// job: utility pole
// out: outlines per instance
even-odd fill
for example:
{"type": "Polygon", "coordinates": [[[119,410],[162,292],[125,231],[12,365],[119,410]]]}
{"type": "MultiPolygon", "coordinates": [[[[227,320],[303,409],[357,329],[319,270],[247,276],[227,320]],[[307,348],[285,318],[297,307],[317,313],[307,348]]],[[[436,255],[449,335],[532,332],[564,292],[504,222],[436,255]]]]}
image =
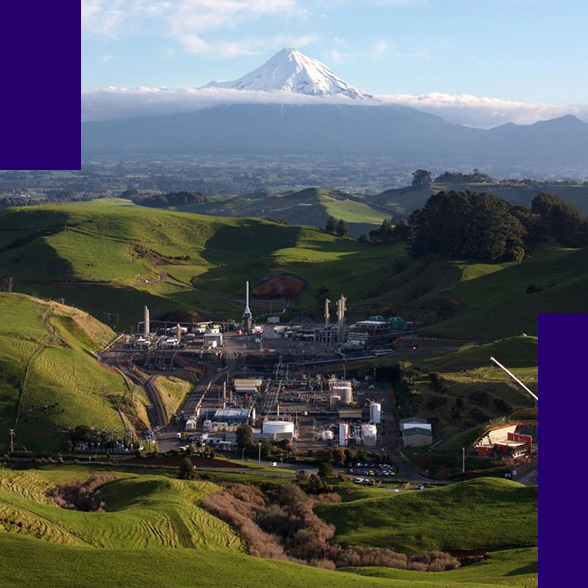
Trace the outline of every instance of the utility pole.
{"type": "Polygon", "coordinates": [[[262,444],[260,441],[258,444],[258,465],[261,466],[261,448],[262,444]]]}
{"type": "Polygon", "coordinates": [[[8,453],[11,454],[13,453],[14,449],[14,429],[10,429],[9,432],[9,448],[8,453]]]}
{"type": "Polygon", "coordinates": [[[6,290],[8,294],[11,294],[12,293],[13,283],[13,279],[12,277],[8,277],[6,280],[6,290]]]}
{"type": "Polygon", "coordinates": [[[462,450],[462,473],[465,473],[465,447],[463,447],[462,450]]]}
{"type": "Polygon", "coordinates": [[[325,329],[328,329],[329,325],[330,313],[329,306],[331,302],[330,299],[326,298],[325,301],[324,315],[325,321],[325,329]]]}

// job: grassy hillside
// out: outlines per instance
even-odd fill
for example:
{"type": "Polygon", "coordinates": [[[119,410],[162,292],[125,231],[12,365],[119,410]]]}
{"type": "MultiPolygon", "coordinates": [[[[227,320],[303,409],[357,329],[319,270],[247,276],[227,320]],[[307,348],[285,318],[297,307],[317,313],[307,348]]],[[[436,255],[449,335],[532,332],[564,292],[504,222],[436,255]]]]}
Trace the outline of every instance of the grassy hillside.
{"type": "Polygon", "coordinates": [[[495,549],[537,544],[537,489],[502,479],[482,478],[436,489],[395,494],[382,498],[370,498],[320,507],[317,512],[337,529],[335,538],[340,544],[385,547],[410,552],[417,552],[425,550],[458,550],[495,549]]]}
{"type": "Polygon", "coordinates": [[[0,439],[0,451],[5,451],[8,443],[7,429],[15,428],[17,438],[16,448],[62,450],[65,428],[84,425],[123,431],[125,426],[114,403],[120,403],[123,410],[130,410],[126,402],[131,395],[122,377],[96,360],[91,354],[102,347],[115,336],[112,330],[84,312],[53,302],[49,303],[23,295],[0,293],[0,430],[4,431],[0,439]]]}
{"type": "Polygon", "coordinates": [[[221,202],[217,201],[194,207],[184,208],[180,210],[209,214],[260,218],[265,217],[277,218],[291,224],[324,227],[329,215],[346,221],[351,236],[355,237],[378,226],[386,216],[391,216],[389,212],[362,199],[336,190],[329,190],[322,188],[309,188],[299,191],[262,197],[233,197],[221,202]]]}
{"type": "MultiPolygon", "coordinates": [[[[13,276],[16,290],[66,300],[115,326],[117,316],[126,329],[141,319],[143,305],[148,304],[154,317],[173,311],[197,311],[204,315],[239,318],[242,311],[244,283],[248,279],[254,284],[271,274],[286,272],[302,277],[308,286],[292,301],[293,316],[299,316],[301,310],[321,316],[324,295],[334,300],[343,292],[347,295],[350,319],[363,318],[370,314],[404,314],[407,318],[435,325],[431,330],[436,334],[467,339],[494,339],[523,332],[536,335],[538,312],[587,312],[588,304],[588,252],[544,245],[522,263],[474,263],[433,258],[411,259],[403,244],[375,246],[337,238],[313,227],[280,225],[262,220],[214,217],[144,208],[119,200],[101,200],[92,202],[0,211],[0,275],[13,276]],[[542,290],[531,294],[525,292],[531,283],[542,290]]],[[[254,304],[254,315],[262,315],[270,309],[254,304]]]]}
{"type": "MultiPolygon", "coordinates": [[[[56,485],[55,481],[49,481],[40,473],[1,471],[0,476],[0,509],[5,530],[56,544],[102,548],[127,548],[180,547],[189,548],[204,546],[211,551],[227,548],[242,549],[241,541],[227,525],[197,506],[196,502],[220,488],[209,482],[187,483],[158,476],[128,476],[106,484],[102,493],[108,511],[103,514],[68,510],[59,507],[46,497],[47,491],[56,485]]],[[[83,480],[89,473],[80,471],[83,480]]]]}
{"type": "Polygon", "coordinates": [[[45,496],[56,484],[88,477],[89,471],[74,467],[62,467],[49,470],[20,472],[4,470],[0,474],[0,587],[38,587],[40,577],[45,588],[75,586],[80,588],[165,586],[171,588],[230,586],[249,588],[257,586],[296,588],[318,584],[329,588],[357,587],[420,588],[481,588],[497,585],[504,587],[529,586],[534,577],[530,570],[534,564],[532,552],[495,554],[488,561],[453,572],[413,572],[376,568],[334,572],[287,562],[257,558],[246,555],[241,541],[228,526],[199,507],[199,501],[219,487],[209,482],[186,482],[154,475],[113,472],[119,479],[108,483],[102,488],[107,512],[98,513],[63,510],[45,496]],[[27,553],[27,566],[22,565],[22,553],[27,553]],[[515,557],[521,562],[520,570],[514,566],[515,557]]]}
{"type": "MultiPolygon", "coordinates": [[[[440,586],[444,586],[446,582],[476,582],[483,578],[484,583],[495,583],[500,585],[511,584],[527,588],[536,588],[538,584],[538,551],[536,547],[491,552],[482,562],[454,570],[436,573],[435,577],[440,586]]],[[[351,568],[347,570],[370,577],[377,577],[411,581],[417,582],[423,580],[423,574],[418,572],[373,567],[375,568],[351,568]]]]}

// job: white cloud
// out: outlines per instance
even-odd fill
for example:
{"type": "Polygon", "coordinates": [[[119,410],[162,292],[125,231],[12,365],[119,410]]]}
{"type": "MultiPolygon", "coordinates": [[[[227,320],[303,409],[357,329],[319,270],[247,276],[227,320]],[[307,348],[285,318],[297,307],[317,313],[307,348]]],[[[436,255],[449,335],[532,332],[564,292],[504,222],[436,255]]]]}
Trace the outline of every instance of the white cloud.
{"type": "Polygon", "coordinates": [[[316,38],[310,35],[295,36],[279,34],[271,37],[247,38],[238,39],[230,42],[220,41],[213,43],[208,43],[199,36],[195,35],[186,35],[181,38],[182,43],[185,49],[192,53],[198,54],[202,54],[215,59],[227,59],[238,56],[247,55],[261,55],[267,52],[286,46],[302,48],[314,42],[316,38]]]}
{"type": "Polygon", "coordinates": [[[140,87],[135,89],[117,88],[95,91],[83,91],[81,95],[82,107],[82,121],[119,119],[140,116],[150,116],[190,112],[224,103],[282,103],[317,104],[325,103],[378,106],[393,104],[407,106],[438,115],[450,122],[485,128],[496,126],[509,122],[528,124],[568,114],[572,114],[588,122],[588,105],[574,105],[564,106],[503,100],[495,98],[482,98],[469,95],[453,95],[437,93],[416,96],[412,95],[393,95],[379,96],[370,101],[355,101],[343,96],[331,97],[318,97],[279,92],[253,92],[214,88],[188,89],[173,89],[140,87]]]}
{"type": "Polygon", "coordinates": [[[82,31],[88,34],[109,37],[114,37],[119,26],[122,22],[127,13],[124,8],[124,0],[81,0],[81,25],[82,31]]]}
{"type": "Polygon", "coordinates": [[[438,115],[448,121],[483,128],[488,128],[511,122],[519,124],[528,124],[561,116],[571,114],[588,121],[588,105],[555,105],[544,103],[530,103],[486,97],[478,97],[466,94],[458,95],[439,93],[431,93],[423,95],[391,95],[378,97],[385,103],[390,103],[408,106],[438,115]]]}
{"type": "Polygon", "coordinates": [[[384,40],[377,42],[370,52],[370,56],[374,59],[378,59],[384,56],[389,52],[390,48],[390,44],[384,40]]]}
{"type": "Polygon", "coordinates": [[[115,38],[124,26],[126,32],[132,27],[133,32],[156,22],[162,36],[173,40],[188,53],[203,54],[222,59],[243,55],[259,54],[268,49],[277,49],[286,42],[302,48],[315,38],[308,35],[279,34],[239,40],[224,41],[214,33],[240,26],[242,31],[245,25],[257,19],[271,17],[275,20],[282,20],[290,30],[292,17],[304,18],[309,12],[295,0],[171,0],[167,1],[147,0],[81,0],[81,16],[82,32],[92,35],[115,38]]]}

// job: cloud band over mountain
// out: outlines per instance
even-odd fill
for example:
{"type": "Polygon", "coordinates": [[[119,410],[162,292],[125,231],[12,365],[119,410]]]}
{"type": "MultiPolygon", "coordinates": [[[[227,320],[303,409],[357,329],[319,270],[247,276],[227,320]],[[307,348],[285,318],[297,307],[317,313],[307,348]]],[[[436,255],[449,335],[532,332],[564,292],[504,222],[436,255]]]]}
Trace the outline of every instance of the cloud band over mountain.
{"type": "MultiPolygon", "coordinates": [[[[81,91],[82,122],[112,120],[132,117],[184,113],[212,107],[219,104],[251,103],[286,104],[315,104],[319,103],[340,104],[353,104],[353,101],[343,96],[327,96],[319,97],[283,92],[240,91],[221,88],[197,88],[175,89],[141,87],[136,89],[114,88],[92,91],[81,91]]],[[[467,95],[454,95],[437,93],[416,96],[406,94],[379,96],[370,101],[361,101],[362,105],[400,104],[438,115],[448,121],[483,128],[488,128],[510,122],[526,124],[570,114],[588,121],[588,105],[570,105],[566,106],[535,103],[528,103],[467,95]]]]}

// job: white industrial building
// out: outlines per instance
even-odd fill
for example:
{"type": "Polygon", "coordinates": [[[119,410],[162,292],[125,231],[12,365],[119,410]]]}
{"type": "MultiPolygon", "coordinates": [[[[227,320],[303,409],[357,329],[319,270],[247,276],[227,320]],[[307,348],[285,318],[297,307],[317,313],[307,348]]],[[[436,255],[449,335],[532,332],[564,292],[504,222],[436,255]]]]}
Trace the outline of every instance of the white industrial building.
{"type": "Polygon", "coordinates": [[[370,402],[370,421],[374,424],[381,424],[381,404],[376,402],[370,402]]]}
{"type": "Polygon", "coordinates": [[[217,409],[212,417],[212,421],[219,423],[236,424],[236,425],[252,423],[255,419],[255,408],[227,408],[223,409],[217,409]]]}
{"type": "Polygon", "coordinates": [[[417,447],[426,445],[430,445],[433,441],[432,430],[432,425],[428,423],[425,419],[414,417],[403,419],[400,420],[400,428],[405,448],[406,447],[417,447]]]}
{"type": "Polygon", "coordinates": [[[234,380],[234,384],[235,392],[243,394],[247,393],[250,394],[254,394],[258,393],[262,385],[262,379],[250,379],[238,378],[234,380]]]}
{"type": "Polygon", "coordinates": [[[377,442],[377,428],[375,424],[367,423],[361,424],[361,430],[362,442],[364,446],[370,447],[374,447],[377,442]]]}

